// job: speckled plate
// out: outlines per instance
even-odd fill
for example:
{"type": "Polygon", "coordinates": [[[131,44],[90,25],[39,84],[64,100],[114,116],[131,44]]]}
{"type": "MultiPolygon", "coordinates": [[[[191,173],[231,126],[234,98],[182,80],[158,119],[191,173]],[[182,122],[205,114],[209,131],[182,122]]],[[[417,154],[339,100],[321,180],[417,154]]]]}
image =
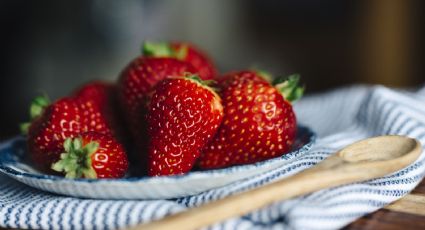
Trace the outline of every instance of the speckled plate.
{"type": "Polygon", "coordinates": [[[315,134],[307,127],[299,126],[297,138],[293,150],[283,156],[260,162],[254,164],[235,166],[223,169],[203,171],[194,171],[184,175],[174,176],[152,177],[128,177],[120,179],[69,179],[57,176],[43,174],[34,169],[26,159],[25,140],[23,137],[17,137],[0,144],[0,171],[17,180],[32,187],[46,191],[59,194],[77,197],[103,199],[154,199],[175,198],[197,194],[210,189],[219,187],[260,174],[285,164],[295,159],[302,154],[309,150],[315,141],[315,134]]]}

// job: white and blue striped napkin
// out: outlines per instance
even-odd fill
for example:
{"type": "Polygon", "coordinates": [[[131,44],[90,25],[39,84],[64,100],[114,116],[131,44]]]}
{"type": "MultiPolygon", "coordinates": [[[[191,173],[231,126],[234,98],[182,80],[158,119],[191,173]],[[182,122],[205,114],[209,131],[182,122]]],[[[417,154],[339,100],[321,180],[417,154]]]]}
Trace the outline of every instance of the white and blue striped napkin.
{"type": "MultiPolygon", "coordinates": [[[[372,136],[387,134],[399,134],[417,138],[424,146],[425,142],[425,88],[415,92],[394,90],[379,86],[373,87],[358,86],[307,97],[298,102],[295,107],[299,122],[309,126],[318,133],[317,142],[310,151],[295,161],[267,173],[220,188],[211,190],[198,195],[171,200],[138,201],[81,199],[61,196],[39,191],[8,178],[0,174],[0,226],[37,229],[113,229],[126,227],[160,218],[166,215],[180,211],[256,187],[292,175],[321,161],[337,150],[355,141],[372,136]]],[[[248,215],[228,220],[209,227],[213,229],[337,229],[366,214],[378,209],[410,192],[424,177],[425,169],[425,157],[423,153],[415,163],[400,171],[382,178],[321,191],[295,199],[277,203],[248,215]]]]}

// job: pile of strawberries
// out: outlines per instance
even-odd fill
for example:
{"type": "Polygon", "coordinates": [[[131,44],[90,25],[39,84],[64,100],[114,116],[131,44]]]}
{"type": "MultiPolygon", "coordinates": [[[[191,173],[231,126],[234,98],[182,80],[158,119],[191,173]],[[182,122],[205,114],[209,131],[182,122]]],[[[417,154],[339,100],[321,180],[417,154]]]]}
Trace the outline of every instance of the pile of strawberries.
{"type": "Polygon", "coordinates": [[[235,165],[252,163],[279,156],[287,152],[293,143],[296,135],[296,119],[291,103],[301,97],[304,88],[298,87],[298,76],[294,75],[285,80],[277,79],[273,85],[269,82],[270,76],[260,71],[246,70],[232,72],[219,77],[213,63],[202,51],[190,44],[184,43],[152,43],[146,42],[143,47],[143,54],[131,62],[121,73],[116,83],[92,82],[82,86],[69,96],[61,98],[51,103],[44,97],[36,97],[30,108],[31,122],[22,125],[22,129],[28,136],[28,146],[31,159],[38,168],[47,173],[62,174],[70,178],[117,178],[125,176],[129,167],[129,159],[137,159],[130,162],[133,167],[145,172],[150,176],[170,175],[187,173],[194,168],[205,169],[215,169],[235,165]]]}

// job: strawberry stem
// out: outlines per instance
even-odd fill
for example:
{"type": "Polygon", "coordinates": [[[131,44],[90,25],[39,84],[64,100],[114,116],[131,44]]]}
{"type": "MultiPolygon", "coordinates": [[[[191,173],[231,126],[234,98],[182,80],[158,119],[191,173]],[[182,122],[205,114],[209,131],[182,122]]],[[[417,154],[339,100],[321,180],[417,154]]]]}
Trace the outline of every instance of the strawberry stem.
{"type": "Polygon", "coordinates": [[[293,103],[294,102],[301,98],[304,92],[304,86],[298,86],[299,82],[300,76],[299,74],[293,74],[286,78],[277,78],[274,82],[275,87],[280,91],[286,100],[293,103]]]}
{"type": "Polygon", "coordinates": [[[60,160],[53,164],[52,164],[51,168],[56,171],[60,172],[64,172],[66,178],[97,178],[97,175],[94,169],[92,168],[91,155],[97,151],[99,144],[93,141],[88,143],[83,146],[81,138],[74,138],[76,139],[67,138],[64,142],[64,152],[60,156],[60,160]]]}
{"type": "Polygon", "coordinates": [[[32,121],[33,121],[42,115],[46,107],[50,104],[50,100],[49,99],[46,95],[41,95],[43,96],[38,96],[35,98],[33,100],[30,106],[30,112],[29,110],[30,116],[30,122],[27,122],[20,124],[20,129],[22,134],[27,134],[32,121]]]}

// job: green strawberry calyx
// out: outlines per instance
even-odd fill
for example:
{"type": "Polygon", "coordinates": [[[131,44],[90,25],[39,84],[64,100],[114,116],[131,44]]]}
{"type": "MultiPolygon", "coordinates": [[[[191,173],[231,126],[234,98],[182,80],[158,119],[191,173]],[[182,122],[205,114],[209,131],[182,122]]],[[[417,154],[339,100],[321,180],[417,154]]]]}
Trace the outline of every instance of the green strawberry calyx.
{"type": "Polygon", "coordinates": [[[299,74],[293,74],[288,77],[282,78],[277,78],[273,83],[274,86],[279,90],[286,100],[292,103],[300,99],[302,96],[304,92],[305,88],[304,86],[298,86],[299,82],[300,76],[299,74]]]}
{"type": "Polygon", "coordinates": [[[186,58],[188,50],[188,46],[186,45],[181,45],[178,49],[174,48],[169,44],[171,43],[163,42],[150,42],[146,41],[148,42],[144,42],[142,50],[143,55],[153,57],[170,57],[182,60],[186,58]]]}
{"type": "Polygon", "coordinates": [[[96,152],[99,147],[98,143],[94,141],[89,142],[83,146],[81,138],[77,138],[73,139],[68,137],[64,142],[64,152],[60,156],[60,160],[52,164],[51,168],[56,171],[65,173],[65,178],[90,178],[94,179],[97,178],[97,174],[93,168],[92,165],[91,155],[96,152]]]}
{"type": "Polygon", "coordinates": [[[185,73],[184,78],[191,80],[195,82],[204,86],[210,86],[216,84],[216,81],[214,80],[202,80],[198,74],[185,73]]]}
{"type": "Polygon", "coordinates": [[[41,95],[43,96],[38,96],[35,98],[33,100],[30,106],[30,112],[29,110],[30,116],[30,122],[27,122],[20,124],[20,128],[22,133],[27,135],[29,127],[30,126],[32,121],[33,121],[42,115],[47,106],[50,104],[50,100],[49,99],[46,95],[41,95]]]}
{"type": "Polygon", "coordinates": [[[203,87],[211,91],[215,94],[217,92],[219,92],[219,88],[215,87],[217,83],[215,80],[202,80],[198,74],[185,73],[184,78],[196,83],[202,87],[203,87]]]}

